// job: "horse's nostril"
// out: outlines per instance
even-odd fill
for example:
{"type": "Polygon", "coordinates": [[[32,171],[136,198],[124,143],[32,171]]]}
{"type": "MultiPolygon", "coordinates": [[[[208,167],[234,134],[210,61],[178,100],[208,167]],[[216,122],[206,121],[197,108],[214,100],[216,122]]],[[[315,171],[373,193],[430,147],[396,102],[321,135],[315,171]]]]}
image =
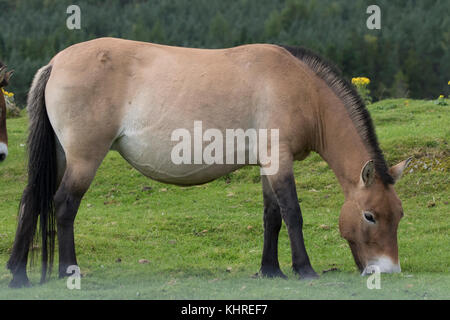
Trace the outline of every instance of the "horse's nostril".
{"type": "Polygon", "coordinates": [[[0,162],[4,160],[5,160],[6,156],[6,154],[2,153],[0,155],[0,162]]]}

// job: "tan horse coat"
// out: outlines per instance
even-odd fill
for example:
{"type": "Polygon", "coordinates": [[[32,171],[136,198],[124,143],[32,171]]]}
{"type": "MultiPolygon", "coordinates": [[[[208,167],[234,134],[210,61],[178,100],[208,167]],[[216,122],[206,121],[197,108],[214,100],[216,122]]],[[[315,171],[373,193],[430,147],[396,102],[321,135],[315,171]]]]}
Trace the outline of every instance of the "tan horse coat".
{"type": "MultiPolygon", "coordinates": [[[[222,132],[228,129],[279,129],[279,145],[278,172],[262,177],[264,201],[264,245],[260,272],[266,276],[283,276],[277,258],[277,241],[282,219],[286,224],[291,242],[293,269],[303,277],[316,277],[305,249],[302,232],[302,218],[295,188],[292,166],[293,160],[302,160],[312,151],[318,152],[330,165],[343,188],[346,199],[341,213],[340,224],[341,234],[348,240],[359,269],[364,272],[369,265],[378,266],[382,272],[399,271],[397,240],[397,225],[404,211],[392,185],[407,165],[407,160],[388,170],[377,141],[370,117],[356,93],[326,63],[308,51],[263,44],[247,45],[229,49],[211,50],[173,47],[111,38],[103,38],[74,45],[59,53],[37,73],[30,92],[29,111],[32,116],[30,141],[38,144],[39,121],[50,121],[52,129],[45,129],[48,137],[56,136],[55,147],[49,138],[49,148],[56,151],[57,190],[49,191],[49,201],[54,198],[59,245],[60,275],[65,276],[67,266],[76,264],[73,234],[73,223],[81,198],[88,188],[100,163],[110,149],[116,150],[133,166],[148,177],[167,183],[186,185],[205,183],[236,169],[243,165],[203,164],[176,165],[171,160],[171,151],[176,143],[171,140],[172,131],[181,128],[192,129],[194,121],[201,121],[204,129],[215,128],[222,132]]],[[[24,265],[28,251],[26,240],[17,235],[9,266],[14,276],[11,286],[27,285],[28,281],[24,265]]],[[[29,184],[22,200],[22,216],[34,221],[26,204],[32,202],[35,185],[29,184]]],[[[18,234],[28,227],[19,225],[18,234]]]]}

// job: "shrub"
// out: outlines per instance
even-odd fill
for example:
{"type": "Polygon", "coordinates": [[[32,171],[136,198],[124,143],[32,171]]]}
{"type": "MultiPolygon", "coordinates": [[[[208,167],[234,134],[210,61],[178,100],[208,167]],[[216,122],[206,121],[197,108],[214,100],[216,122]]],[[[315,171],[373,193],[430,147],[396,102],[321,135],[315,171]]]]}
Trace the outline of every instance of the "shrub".
{"type": "Polygon", "coordinates": [[[441,95],[437,98],[439,99],[436,99],[434,103],[438,105],[444,106],[449,104],[445,101],[444,95],[441,95]]]}
{"type": "Polygon", "coordinates": [[[352,78],[352,83],[356,88],[359,94],[363,100],[366,105],[371,104],[372,100],[368,86],[370,83],[370,79],[366,77],[355,77],[357,78],[352,78]]]}
{"type": "Polygon", "coordinates": [[[4,96],[6,104],[6,108],[7,112],[6,111],[7,118],[19,117],[20,115],[21,110],[20,109],[16,104],[14,98],[14,94],[6,91],[2,88],[1,91],[4,96]]]}

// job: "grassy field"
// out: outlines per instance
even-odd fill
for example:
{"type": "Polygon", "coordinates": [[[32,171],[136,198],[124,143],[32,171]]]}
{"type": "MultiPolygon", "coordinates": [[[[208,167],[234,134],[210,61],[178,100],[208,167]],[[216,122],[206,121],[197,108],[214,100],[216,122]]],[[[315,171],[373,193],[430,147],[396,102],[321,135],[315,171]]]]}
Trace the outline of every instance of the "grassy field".
{"type": "MultiPolygon", "coordinates": [[[[303,213],[306,244],[313,266],[322,277],[312,281],[300,281],[290,271],[290,248],[285,227],[281,230],[279,248],[280,263],[289,280],[252,278],[259,268],[262,248],[262,195],[257,168],[246,168],[206,185],[184,188],[157,183],[142,176],[113,151],[107,156],[83,201],[75,223],[75,237],[78,259],[82,273],[81,290],[68,290],[64,279],[58,280],[55,273],[49,283],[38,285],[40,267],[36,265],[29,275],[35,287],[13,290],[6,288],[12,276],[4,267],[0,268],[0,299],[276,299],[450,299],[450,215],[450,174],[450,106],[439,106],[430,101],[408,100],[383,100],[369,106],[388,163],[394,164],[412,155],[415,159],[395,188],[403,202],[405,214],[399,226],[399,250],[402,273],[393,275],[381,275],[381,290],[369,290],[366,285],[367,278],[359,275],[347,244],[339,235],[338,218],[343,195],[335,177],[325,162],[316,153],[295,166],[298,193],[303,213]],[[333,267],[338,270],[323,273],[333,267]]],[[[25,165],[26,117],[9,119],[10,154],[6,162],[0,165],[0,265],[5,266],[13,243],[19,199],[26,182],[25,165]]]]}

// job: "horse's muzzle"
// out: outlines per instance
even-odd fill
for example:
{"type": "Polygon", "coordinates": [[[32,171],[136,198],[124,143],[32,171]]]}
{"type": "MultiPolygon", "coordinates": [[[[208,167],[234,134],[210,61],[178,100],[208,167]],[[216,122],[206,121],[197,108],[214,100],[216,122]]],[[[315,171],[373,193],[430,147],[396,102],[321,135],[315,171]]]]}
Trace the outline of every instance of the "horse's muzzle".
{"type": "Polygon", "coordinates": [[[0,162],[4,161],[6,158],[8,154],[8,149],[6,145],[7,144],[1,143],[0,144],[0,162]]]}
{"type": "Polygon", "coordinates": [[[369,262],[362,272],[363,277],[365,275],[371,274],[375,272],[384,273],[397,273],[401,272],[401,268],[399,263],[394,263],[389,257],[383,256],[374,259],[370,261],[369,262]]]}

